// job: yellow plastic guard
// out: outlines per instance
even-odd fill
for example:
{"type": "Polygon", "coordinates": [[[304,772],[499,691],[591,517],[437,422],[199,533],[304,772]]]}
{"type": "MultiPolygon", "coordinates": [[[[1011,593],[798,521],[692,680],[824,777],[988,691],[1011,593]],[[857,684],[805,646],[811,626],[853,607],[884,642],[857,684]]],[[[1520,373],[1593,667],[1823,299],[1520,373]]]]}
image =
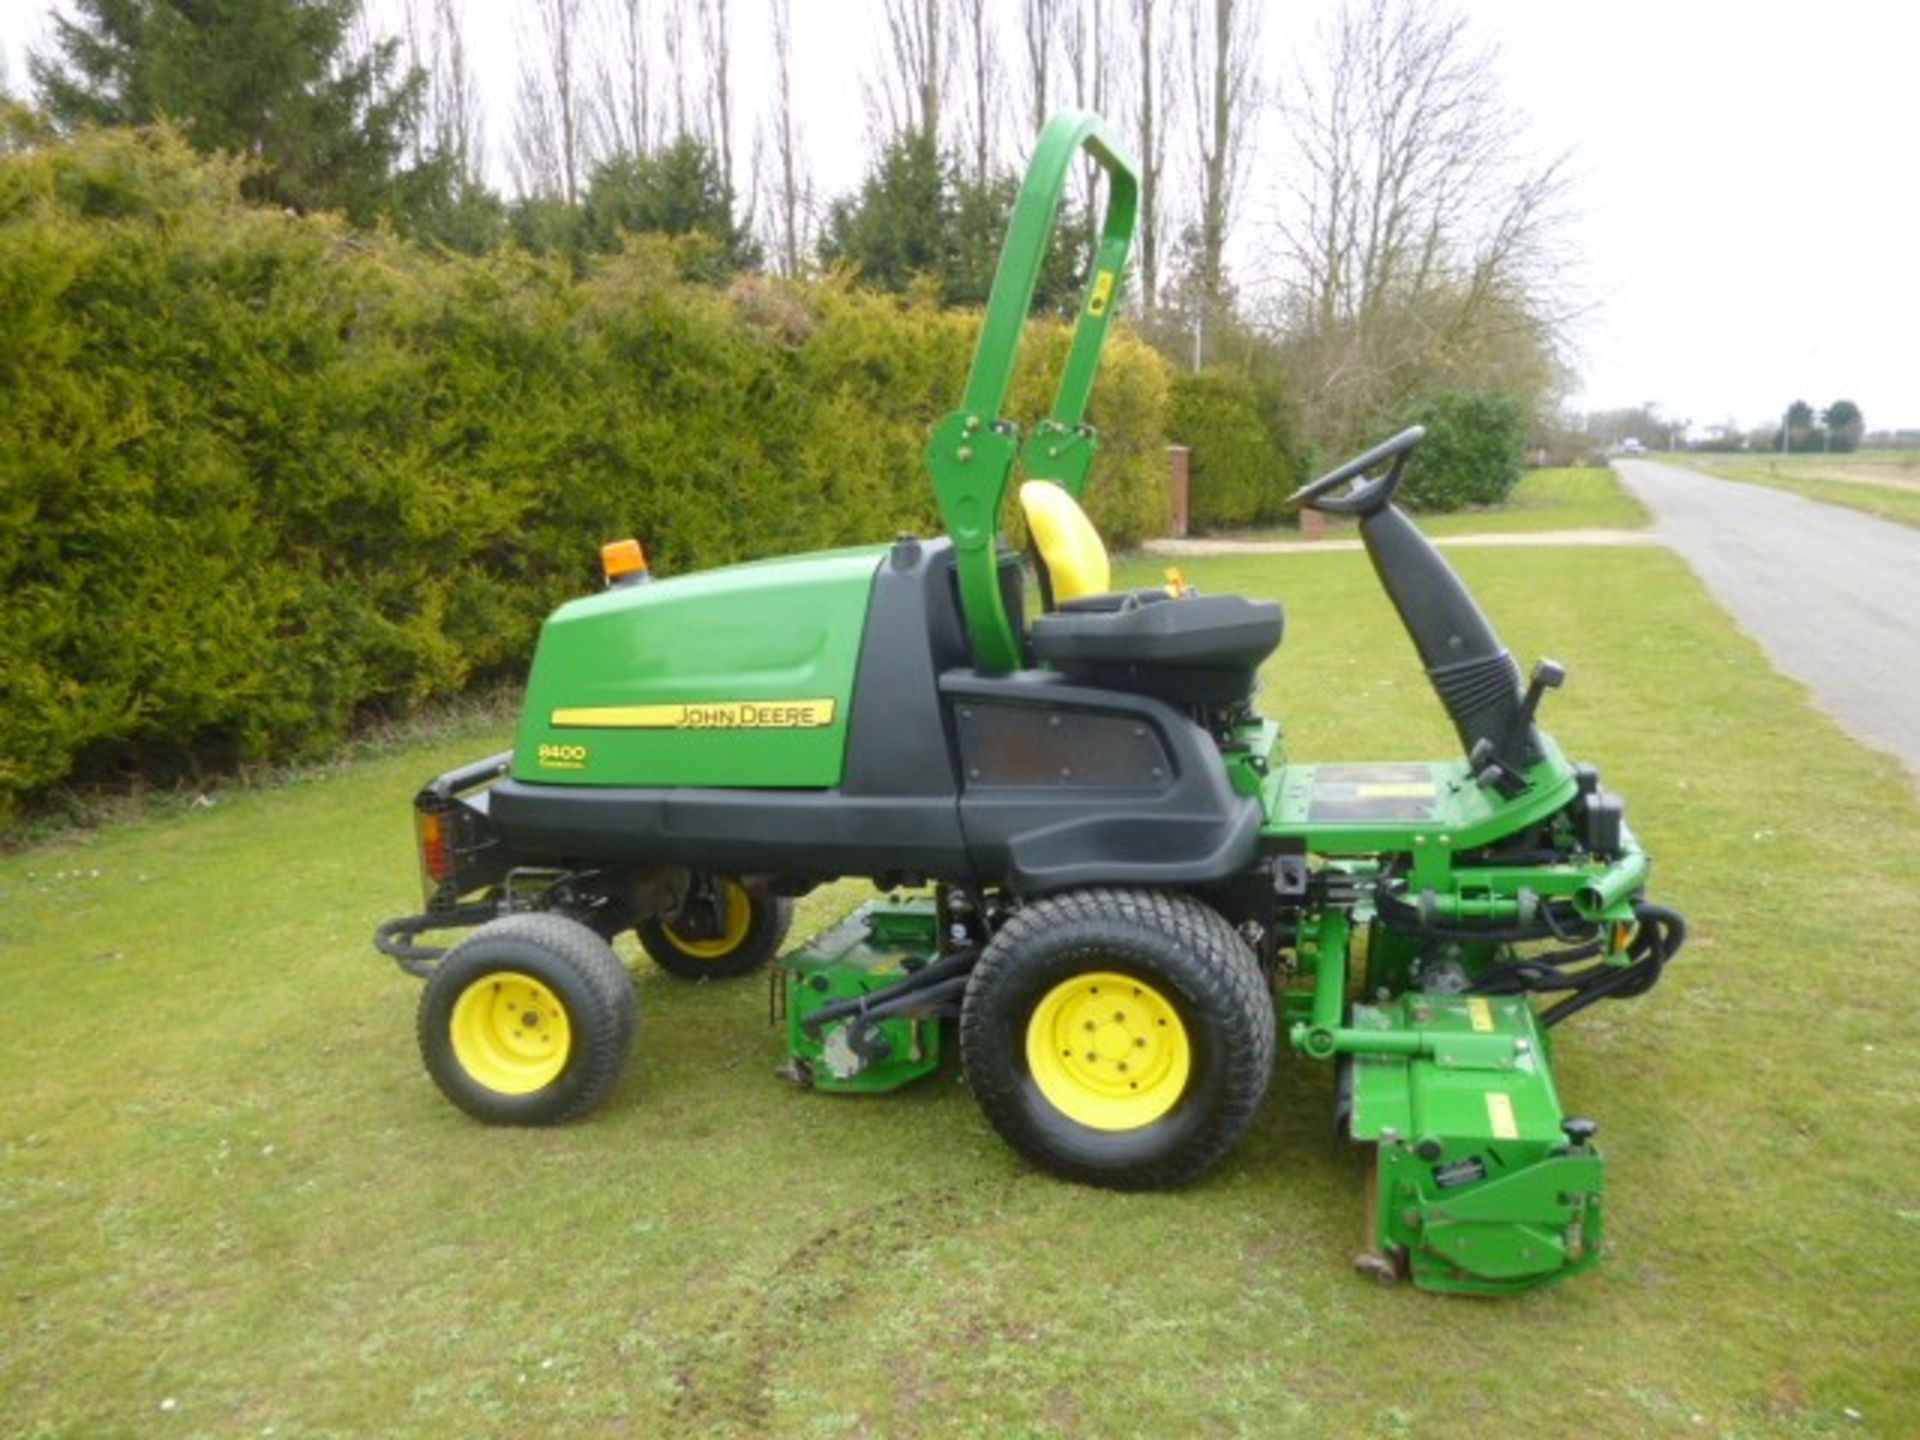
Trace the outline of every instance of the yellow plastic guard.
{"type": "Polygon", "coordinates": [[[1109,591],[1111,587],[1111,567],[1104,543],[1075,499],[1053,481],[1031,480],[1021,485],[1020,501],[1030,534],[1045,566],[1055,605],[1079,598],[1109,591]]]}

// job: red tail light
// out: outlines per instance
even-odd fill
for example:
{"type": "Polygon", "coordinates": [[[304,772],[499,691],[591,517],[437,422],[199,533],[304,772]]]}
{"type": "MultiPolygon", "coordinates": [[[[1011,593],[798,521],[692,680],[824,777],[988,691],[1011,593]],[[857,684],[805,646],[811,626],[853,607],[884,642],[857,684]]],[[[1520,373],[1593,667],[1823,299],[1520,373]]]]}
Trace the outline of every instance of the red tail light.
{"type": "Polygon", "coordinates": [[[436,887],[453,875],[455,867],[454,854],[444,815],[438,811],[416,811],[417,836],[422,869],[430,888],[436,887]]]}

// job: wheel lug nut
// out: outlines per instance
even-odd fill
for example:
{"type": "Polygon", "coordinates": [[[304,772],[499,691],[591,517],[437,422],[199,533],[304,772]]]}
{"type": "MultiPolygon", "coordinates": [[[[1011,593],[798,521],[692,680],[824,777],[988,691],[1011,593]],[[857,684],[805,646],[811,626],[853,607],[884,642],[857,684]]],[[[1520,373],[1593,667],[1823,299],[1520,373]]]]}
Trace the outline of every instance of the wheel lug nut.
{"type": "Polygon", "coordinates": [[[1098,1057],[1096,1052],[1088,1051],[1085,1057],[1088,1063],[1097,1063],[1098,1057]]]}
{"type": "Polygon", "coordinates": [[[1123,1060],[1116,1062],[1117,1068],[1120,1072],[1126,1072],[1128,1068],[1127,1062],[1123,1060]]]}
{"type": "Polygon", "coordinates": [[[1143,1048],[1147,1045],[1147,1041],[1144,1036],[1136,1037],[1134,1042],[1136,1047],[1143,1048]]]}

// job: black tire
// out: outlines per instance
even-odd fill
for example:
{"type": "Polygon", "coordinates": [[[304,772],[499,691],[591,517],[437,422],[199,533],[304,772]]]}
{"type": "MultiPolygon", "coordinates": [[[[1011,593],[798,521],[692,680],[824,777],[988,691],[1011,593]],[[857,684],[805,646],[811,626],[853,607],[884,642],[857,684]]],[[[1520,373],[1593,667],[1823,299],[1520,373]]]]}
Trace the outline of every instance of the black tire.
{"type": "MultiPolygon", "coordinates": [[[[1093,889],[1053,895],[1022,907],[992,939],[970,977],[961,1017],[961,1049],[966,1078],[989,1122],[1007,1142],[1039,1167],[1073,1181],[1129,1190],[1172,1188],[1193,1181],[1218,1164],[1250,1127],[1268,1088],[1275,1054],[1276,1028],[1272,994],[1250,949],[1220,914],[1190,897],[1164,892],[1093,889]],[[1098,1128],[1066,1113],[1044,1091],[1029,1062],[1029,1030],[1037,1011],[1055,995],[1075,992],[1075,978],[1103,973],[1141,980],[1183,1027],[1187,1068],[1177,1084],[1166,1112],[1127,1128],[1098,1128]]],[[[1131,1039],[1150,1058],[1148,1039],[1131,1039]]]]}
{"type": "Polygon", "coordinates": [[[649,918],[635,928],[643,949],[662,970],[679,979],[696,980],[735,978],[753,973],[779,953],[793,921],[792,899],[772,895],[729,876],[695,876],[694,887],[713,887],[707,895],[720,897],[721,904],[745,905],[744,930],[733,941],[722,935],[703,942],[676,932],[676,924],[687,925],[693,906],[702,902],[702,896],[691,892],[679,915],[649,918]]]}
{"type": "Polygon", "coordinates": [[[637,999],[631,977],[605,940],[581,922],[552,913],[506,916],[478,928],[443,957],[429,977],[418,1008],[418,1040],[426,1070],[451,1102],[479,1120],[502,1125],[553,1125],[573,1120],[593,1109],[611,1092],[623,1069],[636,1027],[637,999]],[[513,1020],[498,1014],[521,1003],[532,1017],[523,1043],[518,1029],[500,1031],[513,1020]],[[565,1025],[552,1012],[557,1004],[565,1025]]]}

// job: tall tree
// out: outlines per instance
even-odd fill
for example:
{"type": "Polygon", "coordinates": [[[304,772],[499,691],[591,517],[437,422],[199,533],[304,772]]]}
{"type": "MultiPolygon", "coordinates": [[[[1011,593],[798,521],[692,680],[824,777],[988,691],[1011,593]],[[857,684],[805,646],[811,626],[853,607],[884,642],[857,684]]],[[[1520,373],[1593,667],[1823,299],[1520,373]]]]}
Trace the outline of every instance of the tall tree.
{"type": "MultiPolygon", "coordinates": [[[[857,194],[833,203],[819,244],[823,261],[856,265],[865,281],[879,288],[905,292],[919,283],[932,282],[942,302],[958,305],[982,305],[988,295],[1020,181],[1007,171],[991,175],[985,185],[975,185],[963,167],[947,161],[930,135],[912,130],[888,143],[857,194]]],[[[1034,295],[1035,312],[1070,313],[1077,305],[1087,257],[1080,230],[1067,230],[1049,250],[1034,295]]]]}
{"type": "Polygon", "coordinates": [[[1303,163],[1294,216],[1281,225],[1311,321],[1320,328],[1353,322],[1444,288],[1482,299],[1535,287],[1551,267],[1548,239],[1563,186],[1561,161],[1526,167],[1511,152],[1514,118],[1499,102],[1492,52],[1473,45],[1464,17],[1420,0],[1358,0],[1340,13],[1318,70],[1300,73],[1288,124],[1303,163]]]}
{"type": "Polygon", "coordinates": [[[1540,410],[1563,378],[1556,346],[1556,231],[1564,185],[1560,161],[1537,164],[1519,154],[1512,139],[1521,127],[1502,102],[1492,51],[1476,43],[1462,15],[1428,0],[1348,0],[1314,48],[1304,51],[1284,112],[1294,152],[1295,196],[1278,223],[1292,345],[1305,362],[1294,387],[1305,403],[1303,418],[1316,444],[1339,449],[1393,422],[1418,392],[1449,388],[1503,389],[1540,410]]]}
{"type": "Polygon", "coordinates": [[[1828,435],[1830,448],[1836,452],[1851,452],[1857,449],[1864,434],[1864,417],[1858,405],[1849,399],[1841,399],[1833,402],[1825,411],[1822,418],[1828,435]]]}
{"type": "MultiPolygon", "coordinates": [[[[1073,92],[1074,108],[1106,115],[1112,86],[1111,31],[1110,0],[1072,0],[1063,18],[1061,37],[1073,92]]],[[[1084,243],[1090,248],[1097,244],[1100,215],[1093,196],[1101,173],[1098,163],[1088,156],[1082,166],[1079,193],[1083,213],[1084,243]]]]}
{"type": "Polygon", "coordinates": [[[351,42],[361,0],[72,0],[72,11],[55,15],[53,46],[30,55],[29,71],[42,107],[61,126],[147,124],[164,115],[178,125],[197,149],[230,151],[252,162],[245,188],[256,198],[301,210],[341,209],[360,222],[391,211],[421,115],[428,77],[421,69],[401,66],[399,38],[380,39],[356,53],[351,42]]]}
{"type": "Polygon", "coordinates": [[[1173,93],[1173,51],[1170,41],[1172,30],[1166,15],[1166,0],[1130,0],[1137,43],[1134,53],[1134,129],[1140,184],[1137,259],[1145,308],[1151,314],[1160,304],[1160,278],[1164,217],[1162,190],[1166,166],[1166,144],[1173,93]]]}
{"type": "Polygon", "coordinates": [[[915,132],[931,137],[937,151],[941,138],[944,93],[952,63],[952,15],[943,0],[884,0],[886,51],[879,80],[877,102],[886,135],[892,138],[915,132]]]}
{"type": "Polygon", "coordinates": [[[986,186],[992,165],[1000,89],[999,66],[987,0],[958,0],[961,35],[965,45],[964,62],[969,93],[966,134],[972,169],[972,184],[986,186]]]}
{"type": "Polygon", "coordinates": [[[806,210],[812,190],[804,172],[801,135],[795,113],[792,89],[792,0],[770,0],[775,69],[775,110],[772,124],[776,169],[774,207],[778,249],[782,272],[791,277],[800,273],[802,248],[805,243],[806,210]]]}
{"type": "Polygon", "coordinates": [[[505,215],[501,201],[486,184],[484,122],[480,93],[466,41],[462,12],[455,0],[410,0],[405,13],[409,63],[427,77],[425,113],[411,146],[414,169],[399,187],[393,215],[399,228],[416,238],[471,253],[480,253],[498,243],[505,215]],[[429,6],[423,19],[422,4],[429,6]]]}
{"type": "Polygon", "coordinates": [[[718,156],[722,175],[731,191],[734,171],[733,132],[733,102],[731,80],[728,0],[699,0],[700,40],[706,90],[707,124],[705,134],[718,156]]]}
{"type": "Polygon", "coordinates": [[[581,25],[581,0],[532,0],[537,36],[522,38],[529,52],[522,65],[514,156],[516,176],[523,195],[559,198],[570,206],[578,202],[590,159],[586,119],[586,44],[581,25]]]}
{"type": "Polygon", "coordinates": [[[886,143],[855,196],[838,198],[829,209],[820,242],[821,258],[828,263],[855,264],[866,282],[883,289],[905,291],[918,275],[943,279],[951,268],[954,227],[939,147],[931,133],[914,126],[886,143]]]}
{"type": "Polygon", "coordinates": [[[1187,14],[1186,48],[1189,90],[1193,98],[1194,151],[1199,177],[1199,212],[1193,228],[1193,281],[1200,322],[1209,326],[1227,313],[1230,304],[1224,258],[1261,97],[1260,81],[1255,67],[1260,9],[1246,0],[1194,0],[1187,14]]]}
{"type": "Polygon", "coordinates": [[[1050,116],[1053,58],[1062,0],[1023,0],[1022,17],[1022,38],[1030,130],[1036,135],[1050,116]]]}
{"type": "Polygon", "coordinates": [[[696,260],[692,269],[700,278],[715,279],[759,263],[759,250],[747,229],[735,217],[732,194],[714,148],[697,136],[683,135],[643,156],[614,155],[596,165],[588,185],[584,210],[588,243],[600,249],[616,248],[621,231],[704,236],[712,248],[696,260]]]}
{"type": "Polygon", "coordinates": [[[606,48],[596,72],[595,112],[600,134],[599,147],[606,154],[644,155],[651,149],[654,135],[651,56],[653,45],[648,29],[646,0],[605,0],[603,24],[611,33],[615,44],[606,48]]]}

